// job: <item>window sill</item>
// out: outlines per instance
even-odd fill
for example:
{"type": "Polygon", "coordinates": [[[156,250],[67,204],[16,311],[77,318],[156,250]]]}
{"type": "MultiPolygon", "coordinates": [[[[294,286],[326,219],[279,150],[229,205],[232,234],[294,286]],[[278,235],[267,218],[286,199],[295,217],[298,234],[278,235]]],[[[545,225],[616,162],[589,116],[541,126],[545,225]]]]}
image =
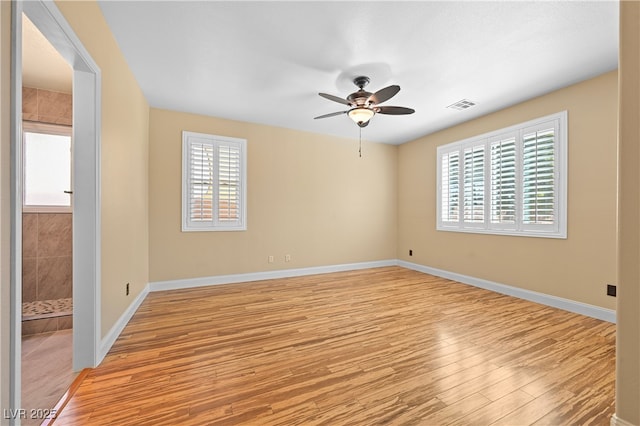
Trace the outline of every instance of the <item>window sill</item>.
{"type": "Polygon", "coordinates": [[[492,235],[504,236],[525,237],[547,238],[558,239],[567,239],[567,235],[566,231],[533,231],[529,230],[525,231],[509,230],[500,230],[494,229],[490,230],[481,228],[458,228],[439,226],[435,229],[438,231],[464,233],[468,233],[492,235]]]}

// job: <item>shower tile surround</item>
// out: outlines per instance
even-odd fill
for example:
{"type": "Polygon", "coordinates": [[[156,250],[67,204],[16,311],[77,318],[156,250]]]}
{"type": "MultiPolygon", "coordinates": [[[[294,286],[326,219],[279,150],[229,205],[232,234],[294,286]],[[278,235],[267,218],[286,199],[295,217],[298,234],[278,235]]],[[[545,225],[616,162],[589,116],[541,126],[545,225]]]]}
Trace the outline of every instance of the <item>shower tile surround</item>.
{"type": "Polygon", "coordinates": [[[23,213],[23,302],[31,302],[39,300],[48,300],[72,297],[72,250],[71,246],[72,236],[72,215],[68,213],[23,213]]]}
{"type": "Polygon", "coordinates": [[[54,331],[71,327],[72,269],[72,213],[23,213],[23,334],[29,334],[54,331]]]}
{"type": "Polygon", "coordinates": [[[23,120],[54,124],[72,125],[72,95],[67,93],[55,92],[37,88],[23,87],[22,95],[23,101],[23,120]]]}
{"type": "MultiPolygon", "coordinates": [[[[72,213],[23,213],[23,257],[22,261],[23,317],[22,334],[27,335],[72,328],[72,213]]],[[[72,125],[72,94],[27,87],[23,87],[23,120],[53,124],[72,125]]]]}

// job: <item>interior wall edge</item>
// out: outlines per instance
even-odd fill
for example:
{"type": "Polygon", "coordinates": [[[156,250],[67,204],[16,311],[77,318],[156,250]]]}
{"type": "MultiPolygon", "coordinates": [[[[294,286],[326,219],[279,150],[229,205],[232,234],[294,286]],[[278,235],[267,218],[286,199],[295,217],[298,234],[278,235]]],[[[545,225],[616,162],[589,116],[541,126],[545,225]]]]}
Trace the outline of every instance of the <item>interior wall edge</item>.
{"type": "Polygon", "coordinates": [[[614,413],[614,414],[611,418],[610,422],[610,426],[638,426],[625,420],[620,418],[614,413]]]}
{"type": "MultiPolygon", "coordinates": [[[[12,408],[11,387],[12,350],[11,345],[11,326],[10,239],[11,232],[10,215],[11,208],[10,197],[10,152],[11,138],[10,134],[11,122],[11,106],[9,94],[11,90],[11,17],[13,2],[0,1],[0,88],[3,95],[0,99],[0,405],[3,410],[12,408]]],[[[8,424],[9,420],[0,418],[0,424],[8,424]]]]}
{"type": "Polygon", "coordinates": [[[617,243],[618,296],[617,300],[618,324],[616,330],[616,366],[615,415],[618,420],[623,420],[630,424],[640,425],[640,309],[640,270],[639,266],[640,252],[640,170],[638,166],[640,161],[640,124],[638,120],[640,113],[640,3],[633,1],[620,1],[620,21],[618,107],[618,130],[617,243]]]}

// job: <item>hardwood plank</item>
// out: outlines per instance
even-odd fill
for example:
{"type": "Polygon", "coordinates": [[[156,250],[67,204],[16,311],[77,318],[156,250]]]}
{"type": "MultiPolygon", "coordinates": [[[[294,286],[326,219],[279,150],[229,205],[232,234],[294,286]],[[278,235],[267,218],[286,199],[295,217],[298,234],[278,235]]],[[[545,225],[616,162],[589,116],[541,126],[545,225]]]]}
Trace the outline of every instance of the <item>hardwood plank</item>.
{"type": "Polygon", "coordinates": [[[512,426],[515,424],[533,424],[550,412],[555,405],[562,401],[569,401],[575,398],[575,394],[562,390],[558,392],[550,392],[534,399],[491,424],[491,426],[512,426]]]}
{"type": "Polygon", "coordinates": [[[150,293],[100,366],[90,372],[54,423],[58,425],[142,425],[263,424],[273,425],[406,424],[605,424],[613,413],[615,366],[615,325],[398,267],[366,270],[150,293]]]}
{"type": "MultiPolygon", "coordinates": [[[[518,390],[507,395],[497,400],[485,405],[462,418],[458,419],[450,424],[463,426],[468,425],[488,425],[521,407],[534,399],[534,397],[520,390],[518,390]]],[[[516,421],[520,422],[521,418],[516,421]]]]}
{"type": "Polygon", "coordinates": [[[67,391],[66,391],[53,408],[53,415],[49,418],[43,420],[40,426],[48,426],[52,425],[57,417],[68,403],[82,383],[90,371],[92,369],[85,368],[78,374],[67,391]]]}

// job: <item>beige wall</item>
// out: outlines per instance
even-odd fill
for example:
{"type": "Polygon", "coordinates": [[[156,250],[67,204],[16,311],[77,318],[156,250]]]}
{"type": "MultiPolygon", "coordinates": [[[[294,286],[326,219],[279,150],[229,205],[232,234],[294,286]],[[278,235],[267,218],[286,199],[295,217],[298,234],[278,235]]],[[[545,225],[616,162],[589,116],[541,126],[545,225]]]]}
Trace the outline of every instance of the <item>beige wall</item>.
{"type": "Polygon", "coordinates": [[[75,2],[59,1],[55,3],[101,70],[102,84],[101,183],[101,219],[102,223],[101,270],[102,335],[106,334],[148,282],[148,145],[149,107],[120,50],[96,2],[75,2]],[[130,283],[131,295],[125,296],[125,284],[130,283]]]}
{"type": "MultiPolygon", "coordinates": [[[[0,94],[0,156],[0,410],[9,408],[10,388],[10,282],[10,217],[11,211],[10,198],[10,100],[11,84],[10,80],[11,44],[11,4],[7,1],[0,1],[0,94]]],[[[8,424],[7,420],[1,419],[0,424],[8,424]]]]}
{"type": "Polygon", "coordinates": [[[619,173],[619,281],[617,331],[616,416],[627,424],[640,425],[640,238],[640,86],[640,2],[622,2],[620,13],[620,80],[619,84],[620,112],[619,135],[619,156],[620,160],[619,173]]]}
{"type": "Polygon", "coordinates": [[[189,114],[152,109],[150,123],[150,240],[150,282],[158,281],[349,263],[395,258],[396,227],[397,147],[383,144],[363,143],[363,157],[359,159],[357,141],[285,129],[189,114]],[[244,232],[181,232],[181,134],[183,130],[247,139],[248,162],[248,230],[244,232]],[[285,254],[291,254],[291,262],[284,263],[285,254]],[[268,263],[268,255],[274,255],[274,264],[268,263]]]}
{"type": "Polygon", "coordinates": [[[616,283],[616,178],[617,72],[611,72],[598,77],[439,132],[399,146],[399,200],[398,253],[400,259],[428,266],[611,309],[615,308],[615,299],[605,295],[605,283],[616,283]],[[506,127],[563,110],[568,110],[569,129],[568,236],[567,240],[527,237],[502,236],[436,231],[436,147],[441,145],[506,127]],[[415,252],[412,258],[408,256],[409,248],[415,252]],[[531,264],[543,265],[534,268],[531,264]]]}

